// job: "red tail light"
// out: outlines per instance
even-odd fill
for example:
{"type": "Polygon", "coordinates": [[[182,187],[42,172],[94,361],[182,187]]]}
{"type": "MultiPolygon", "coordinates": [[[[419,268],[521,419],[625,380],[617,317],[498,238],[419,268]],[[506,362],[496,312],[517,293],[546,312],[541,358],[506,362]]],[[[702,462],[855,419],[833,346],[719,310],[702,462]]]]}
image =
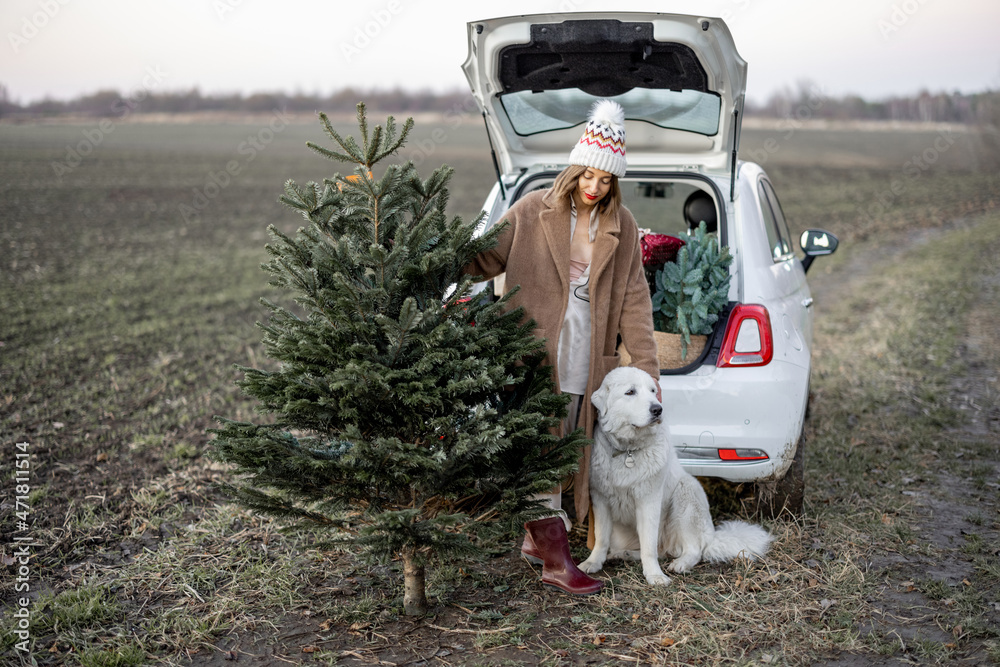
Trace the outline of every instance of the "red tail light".
{"type": "Polygon", "coordinates": [[[756,449],[718,449],[718,457],[723,461],[749,461],[766,460],[769,458],[764,451],[756,449]]]}
{"type": "Polygon", "coordinates": [[[755,304],[749,305],[742,304],[736,306],[731,313],[728,321],[724,339],[717,363],[717,367],[747,367],[768,365],[773,355],[773,340],[769,314],[764,306],[755,304]]]}

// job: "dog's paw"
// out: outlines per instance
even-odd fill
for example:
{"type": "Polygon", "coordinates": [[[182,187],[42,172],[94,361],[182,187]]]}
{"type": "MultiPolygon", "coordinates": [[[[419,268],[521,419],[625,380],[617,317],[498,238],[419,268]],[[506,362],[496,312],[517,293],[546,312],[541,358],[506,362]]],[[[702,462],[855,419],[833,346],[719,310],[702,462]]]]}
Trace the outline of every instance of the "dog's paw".
{"type": "Polygon", "coordinates": [[[682,556],[672,561],[666,568],[670,571],[679,574],[688,572],[698,563],[700,559],[698,556],[690,557],[686,557],[682,556]]]}
{"type": "Polygon", "coordinates": [[[603,562],[597,559],[591,557],[581,563],[576,567],[586,574],[593,574],[602,570],[603,566],[603,562]]]}
{"type": "Polygon", "coordinates": [[[644,573],[647,583],[653,586],[668,586],[671,582],[671,578],[661,572],[656,573],[644,573]]]}

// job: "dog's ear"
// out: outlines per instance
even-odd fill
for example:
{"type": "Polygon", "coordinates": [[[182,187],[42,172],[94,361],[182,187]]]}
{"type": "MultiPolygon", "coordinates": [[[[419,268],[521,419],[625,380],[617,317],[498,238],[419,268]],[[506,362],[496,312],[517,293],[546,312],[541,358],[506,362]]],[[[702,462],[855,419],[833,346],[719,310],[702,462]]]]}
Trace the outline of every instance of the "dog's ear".
{"type": "Polygon", "coordinates": [[[597,410],[599,414],[605,414],[607,406],[607,402],[609,389],[606,383],[602,383],[602,385],[595,391],[591,394],[591,402],[597,410]]]}

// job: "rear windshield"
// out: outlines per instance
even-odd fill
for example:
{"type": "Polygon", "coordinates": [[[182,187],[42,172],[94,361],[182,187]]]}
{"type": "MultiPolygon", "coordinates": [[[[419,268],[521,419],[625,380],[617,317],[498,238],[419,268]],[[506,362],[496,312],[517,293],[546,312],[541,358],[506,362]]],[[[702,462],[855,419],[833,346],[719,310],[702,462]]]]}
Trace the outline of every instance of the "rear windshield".
{"type": "MultiPolygon", "coordinates": [[[[687,131],[710,136],[718,133],[722,98],[718,94],[689,90],[674,90],[634,88],[626,93],[609,98],[619,103],[625,110],[627,119],[645,121],[664,128],[687,131]]],[[[521,91],[501,95],[500,100],[515,132],[522,136],[574,127],[588,117],[591,107],[599,98],[576,88],[535,92],[521,91]]]]}

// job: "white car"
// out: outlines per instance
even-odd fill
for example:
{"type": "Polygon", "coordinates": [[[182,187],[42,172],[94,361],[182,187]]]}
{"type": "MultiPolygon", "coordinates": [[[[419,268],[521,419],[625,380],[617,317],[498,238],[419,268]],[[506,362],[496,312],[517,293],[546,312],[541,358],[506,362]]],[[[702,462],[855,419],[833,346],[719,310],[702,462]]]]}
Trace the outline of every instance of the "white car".
{"type": "Polygon", "coordinates": [[[655,13],[601,12],[527,15],[468,23],[469,56],[462,66],[485,119],[499,179],[485,203],[486,227],[501,221],[511,204],[535,189],[548,187],[567,162],[569,149],[576,143],[594,100],[608,97],[625,109],[629,171],[621,181],[624,201],[642,229],[678,236],[700,220],[715,224],[718,241],[733,254],[728,305],[702,353],[682,367],[661,369],[660,379],[667,423],[684,467],[692,474],[758,484],[757,507],[767,513],[801,510],[803,486],[802,436],[809,391],[813,301],[804,275],[814,257],[834,252],[838,240],[823,230],[808,230],[800,239],[804,260],[793,254],[793,241],[770,180],[759,165],[737,159],[747,71],[725,22],[717,18],[655,13]]]}

